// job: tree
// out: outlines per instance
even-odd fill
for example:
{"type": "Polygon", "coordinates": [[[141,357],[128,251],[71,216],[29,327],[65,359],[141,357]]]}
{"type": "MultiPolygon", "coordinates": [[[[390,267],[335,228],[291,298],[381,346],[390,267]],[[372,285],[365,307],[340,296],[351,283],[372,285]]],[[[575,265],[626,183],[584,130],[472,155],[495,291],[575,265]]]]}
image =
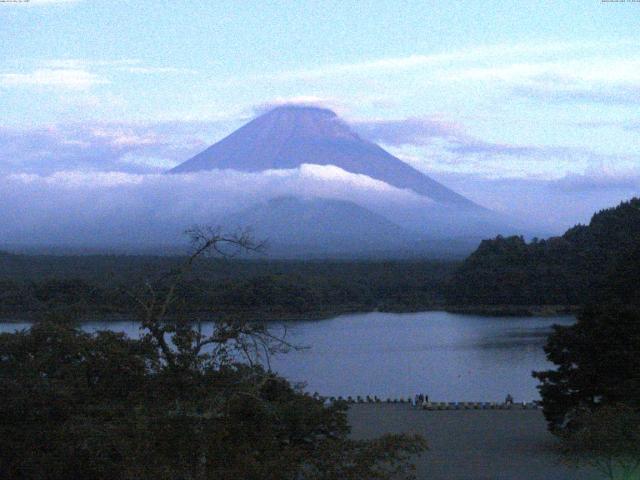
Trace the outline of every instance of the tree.
{"type": "Polygon", "coordinates": [[[552,431],[560,431],[571,427],[577,414],[583,410],[594,411],[605,405],[623,404],[640,411],[640,311],[632,306],[609,305],[585,308],[575,325],[566,327],[556,326],[545,347],[547,358],[558,367],[553,370],[532,373],[542,382],[539,388],[542,398],[544,414],[552,431]]]}
{"type": "Polygon", "coordinates": [[[566,231],[562,236],[526,243],[523,237],[506,237],[499,236],[492,240],[484,240],[479,246],[460,266],[452,276],[447,293],[447,302],[452,305],[553,305],[574,306],[596,301],[607,302],[615,298],[624,302],[640,300],[640,288],[636,278],[640,272],[640,198],[634,198],[617,206],[595,213],[588,225],[578,225],[566,231]]]}
{"type": "Polygon", "coordinates": [[[576,424],[575,428],[564,432],[560,435],[562,452],[569,461],[578,465],[583,464],[596,468],[608,478],[613,480],[618,478],[622,480],[637,478],[640,474],[640,413],[624,404],[617,404],[604,406],[594,411],[586,410],[581,411],[575,418],[576,424]]]}
{"type": "Polygon", "coordinates": [[[181,282],[197,260],[211,251],[224,256],[261,248],[246,234],[228,236],[210,228],[190,230],[195,252],[180,267],[130,293],[138,305],[142,334],[137,340],[113,332],[85,333],[67,318],[45,318],[28,330],[0,336],[0,478],[25,479],[186,479],[362,479],[411,478],[410,456],[425,450],[424,440],[416,436],[391,435],[372,441],[350,441],[344,402],[327,404],[321,399],[304,394],[262,365],[270,353],[291,348],[282,339],[274,337],[263,324],[232,318],[219,319],[207,332],[200,323],[180,313],[186,301],[181,282]]]}

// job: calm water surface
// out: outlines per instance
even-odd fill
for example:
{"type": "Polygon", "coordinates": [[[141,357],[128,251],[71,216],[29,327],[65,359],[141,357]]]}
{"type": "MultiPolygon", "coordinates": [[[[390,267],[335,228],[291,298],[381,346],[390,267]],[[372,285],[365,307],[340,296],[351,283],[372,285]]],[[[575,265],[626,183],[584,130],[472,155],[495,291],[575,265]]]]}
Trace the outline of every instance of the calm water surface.
{"type": "MultiPolygon", "coordinates": [[[[575,321],[572,316],[550,317],[489,317],[433,312],[398,314],[373,312],[375,313],[342,315],[331,319],[280,323],[274,329],[286,327],[288,340],[294,344],[310,348],[274,357],[271,362],[272,368],[292,381],[307,383],[307,390],[329,396],[377,395],[382,398],[412,396],[418,393],[427,393],[434,401],[500,401],[510,392],[517,401],[539,399],[535,380],[531,376],[531,371],[549,368],[542,348],[552,324],[569,325],[575,321]]],[[[89,331],[111,329],[135,336],[139,333],[137,322],[89,322],[83,327],[89,331]]],[[[25,323],[0,323],[0,332],[29,327],[25,323]]]]}

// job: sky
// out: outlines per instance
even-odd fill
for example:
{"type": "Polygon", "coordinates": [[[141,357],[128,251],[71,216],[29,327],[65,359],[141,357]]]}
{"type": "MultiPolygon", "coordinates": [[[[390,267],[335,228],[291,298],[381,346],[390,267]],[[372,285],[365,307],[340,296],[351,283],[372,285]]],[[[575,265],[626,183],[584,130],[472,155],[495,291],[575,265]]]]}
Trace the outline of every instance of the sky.
{"type": "Polygon", "coordinates": [[[362,134],[428,175],[489,208],[514,216],[530,218],[543,232],[556,233],[575,223],[588,221],[591,213],[637,194],[640,187],[640,2],[577,0],[357,1],[215,1],[32,0],[28,2],[0,2],[0,182],[6,196],[17,190],[16,179],[50,185],[66,175],[75,183],[152,176],[183,161],[229,133],[266,108],[281,103],[317,104],[334,110],[362,134]],[[105,172],[118,172],[119,177],[105,177],[105,172]]]}

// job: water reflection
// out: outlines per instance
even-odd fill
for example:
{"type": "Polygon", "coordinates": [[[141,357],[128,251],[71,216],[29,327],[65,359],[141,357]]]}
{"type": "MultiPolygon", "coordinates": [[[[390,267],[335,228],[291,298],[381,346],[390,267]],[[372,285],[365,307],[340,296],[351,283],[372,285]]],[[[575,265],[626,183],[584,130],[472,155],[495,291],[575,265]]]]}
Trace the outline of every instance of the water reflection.
{"type": "Polygon", "coordinates": [[[553,323],[568,325],[574,322],[573,317],[567,316],[549,318],[529,317],[506,317],[502,318],[452,314],[441,312],[425,312],[412,314],[374,313],[342,316],[322,322],[287,323],[291,339],[296,343],[313,346],[307,351],[290,353],[286,356],[274,359],[274,367],[290,379],[308,382],[308,390],[331,395],[377,395],[383,398],[414,395],[419,392],[429,393],[431,398],[443,401],[499,401],[509,392],[519,400],[531,400],[539,397],[531,371],[549,368],[542,348],[553,323]]]}

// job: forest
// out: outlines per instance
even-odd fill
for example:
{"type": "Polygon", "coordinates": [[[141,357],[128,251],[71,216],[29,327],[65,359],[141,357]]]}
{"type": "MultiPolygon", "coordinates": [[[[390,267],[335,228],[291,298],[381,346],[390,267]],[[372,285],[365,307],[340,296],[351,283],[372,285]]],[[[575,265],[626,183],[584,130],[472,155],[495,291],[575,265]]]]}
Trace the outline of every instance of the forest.
{"type": "MultiPolygon", "coordinates": [[[[265,319],[314,318],[355,311],[413,311],[440,308],[455,310],[483,308],[488,312],[502,313],[515,306],[554,306],[566,308],[617,299],[624,303],[638,303],[640,290],[634,280],[640,273],[640,199],[634,198],[615,207],[597,212],[588,225],[577,225],[561,236],[527,241],[522,236],[498,237],[485,241],[463,262],[448,260],[276,260],[264,256],[253,258],[204,258],[179,285],[184,297],[183,313],[202,314],[234,314],[265,319]]],[[[156,282],[185,259],[179,256],[91,255],[62,256],[50,255],[21,255],[4,252],[0,255],[0,317],[27,319],[45,311],[70,310],[81,316],[127,315],[135,309],[131,290],[144,281],[156,282]]],[[[513,312],[526,315],[531,310],[512,308],[513,312]]]]}
{"type": "MultiPolygon", "coordinates": [[[[78,471],[86,478],[300,478],[412,478],[410,459],[425,450],[425,440],[420,436],[388,435],[369,441],[350,441],[345,403],[330,404],[295,389],[286,380],[261,368],[255,355],[260,347],[273,354],[292,347],[272,336],[266,324],[252,319],[308,318],[350,311],[450,309],[466,305],[576,305],[581,307],[575,325],[554,328],[544,350],[556,369],[532,372],[538,380],[544,415],[566,458],[600,468],[613,479],[613,472],[636,472],[640,466],[639,363],[640,316],[637,280],[640,269],[640,198],[594,214],[589,225],[577,225],[560,237],[526,242],[522,236],[485,240],[466,261],[286,261],[204,257],[201,253],[226,239],[199,235],[200,248],[190,257],[88,255],[70,256],[0,254],[0,313],[7,318],[37,320],[32,329],[0,335],[0,394],[9,400],[0,409],[4,422],[0,445],[0,477],[70,479],[78,471]],[[136,315],[145,334],[138,340],[111,331],[88,335],[74,322],[92,315],[136,315]],[[213,333],[204,335],[186,314],[211,314],[216,321],[213,333]],[[247,355],[246,363],[237,363],[237,355],[247,355]]],[[[231,240],[250,250],[250,239],[231,240]]]]}
{"type": "Polygon", "coordinates": [[[249,251],[252,247],[250,240],[199,234],[195,251],[154,284],[146,281],[137,292],[131,291],[143,334],[137,340],[109,330],[91,334],[82,331],[69,313],[44,312],[32,328],[0,334],[0,397],[0,478],[61,480],[88,479],[100,480],[251,479],[276,480],[412,479],[410,457],[425,450],[425,440],[417,435],[384,435],[375,439],[357,441],[349,438],[345,401],[329,403],[319,396],[310,396],[262,365],[261,358],[290,349],[285,339],[272,334],[263,322],[217,318],[212,331],[205,333],[187,317],[171,315],[171,306],[189,303],[181,280],[207,250],[217,250],[220,244],[234,244],[249,251]]]}
{"type": "MultiPolygon", "coordinates": [[[[445,282],[458,263],[438,260],[401,261],[296,261],[253,259],[203,258],[179,286],[184,299],[182,313],[205,314],[240,314],[264,319],[311,318],[346,312],[378,310],[391,311],[412,311],[443,306],[445,282]]],[[[50,310],[72,310],[80,316],[129,314],[135,307],[131,289],[146,281],[157,281],[183,261],[184,257],[93,255],[84,256],[18,255],[5,253],[0,255],[0,314],[6,318],[29,318],[50,310]]]]}
{"type": "Polygon", "coordinates": [[[522,236],[499,237],[483,241],[475,252],[463,262],[451,277],[446,290],[446,302],[451,305],[579,305],[605,301],[615,298],[625,303],[636,303],[640,298],[640,292],[636,280],[640,271],[640,198],[634,198],[615,207],[595,213],[588,225],[578,225],[568,230],[564,235],[543,240],[535,239],[527,243],[522,236]]]}

